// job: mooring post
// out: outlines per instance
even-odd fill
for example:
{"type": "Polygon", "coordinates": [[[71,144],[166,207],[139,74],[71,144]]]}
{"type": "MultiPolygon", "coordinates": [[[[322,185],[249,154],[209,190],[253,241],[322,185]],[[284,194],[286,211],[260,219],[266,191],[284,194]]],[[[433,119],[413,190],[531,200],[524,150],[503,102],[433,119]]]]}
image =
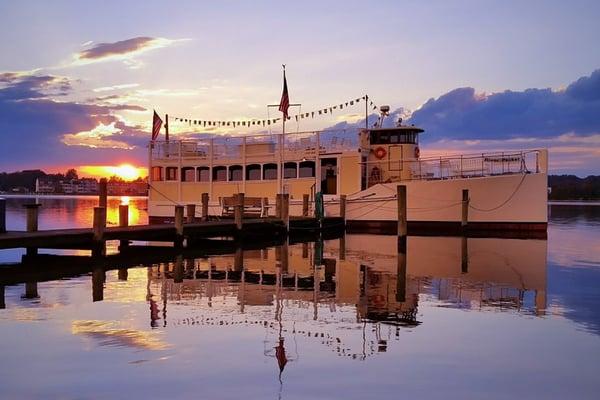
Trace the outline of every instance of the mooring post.
{"type": "Polygon", "coordinates": [[[339,239],[339,260],[345,260],[346,256],[346,237],[345,231],[339,239]]]}
{"type": "Polygon", "coordinates": [[[209,207],[209,194],[207,193],[202,193],[201,198],[201,202],[202,204],[201,209],[201,213],[202,221],[208,221],[209,207]]]}
{"type": "Polygon", "coordinates": [[[186,207],[187,222],[190,223],[194,223],[195,221],[195,215],[196,205],[194,204],[187,204],[186,207]]]}
{"type": "MultiPolygon", "coordinates": [[[[123,204],[119,205],[119,226],[122,227],[127,227],[129,224],[129,208],[128,204],[123,204]]],[[[129,245],[129,241],[127,240],[120,240],[120,250],[124,249],[129,245]]]]}
{"type": "Polygon", "coordinates": [[[244,193],[238,193],[235,197],[236,201],[235,204],[234,215],[236,228],[239,232],[240,231],[242,230],[243,220],[244,204],[244,200],[245,196],[244,193]]]}
{"type": "Polygon", "coordinates": [[[282,197],[281,218],[283,220],[286,230],[286,232],[289,232],[289,199],[290,195],[288,194],[283,194],[282,197]]]}
{"type": "Polygon", "coordinates": [[[99,191],[99,207],[102,207],[107,208],[107,179],[105,178],[101,178],[99,182],[99,187],[98,185],[99,191]]]}
{"type": "Polygon", "coordinates": [[[303,202],[302,215],[305,217],[307,217],[309,213],[309,195],[307,194],[303,194],[303,202]]]}
{"type": "Polygon", "coordinates": [[[6,201],[4,198],[0,198],[0,233],[2,233],[6,232],[6,201]]]}
{"type": "Polygon", "coordinates": [[[276,194],[275,214],[275,215],[277,219],[281,219],[282,217],[282,194],[276,194]]]}
{"type": "Polygon", "coordinates": [[[399,239],[405,239],[407,235],[407,210],[406,185],[397,185],[397,207],[398,211],[397,234],[399,239]]]}
{"type": "Polygon", "coordinates": [[[92,256],[99,256],[104,255],[105,251],[105,245],[103,237],[106,225],[106,207],[94,207],[93,222],[93,235],[94,247],[92,250],[92,256]]]}
{"type": "Polygon", "coordinates": [[[126,268],[122,268],[118,270],[118,280],[123,281],[127,281],[128,279],[128,269],[126,268]]]}
{"type": "Polygon", "coordinates": [[[345,224],[346,218],[346,212],[347,196],[345,195],[341,195],[340,198],[340,216],[343,220],[345,224]]]}
{"type": "Polygon", "coordinates": [[[175,210],[174,221],[175,219],[176,238],[173,244],[177,247],[181,247],[183,243],[183,238],[184,216],[184,207],[180,205],[176,205],[174,208],[175,210]]]}
{"type": "MultiPolygon", "coordinates": [[[[38,231],[39,208],[42,204],[35,203],[31,204],[27,204],[23,206],[26,208],[26,232],[33,232],[38,231]]],[[[37,254],[38,248],[27,248],[26,253],[28,255],[33,255],[37,254]]]]}
{"type": "Polygon", "coordinates": [[[467,189],[463,189],[462,192],[462,212],[461,225],[461,229],[464,231],[462,232],[466,231],[468,223],[468,219],[469,199],[469,190],[467,189]]]}

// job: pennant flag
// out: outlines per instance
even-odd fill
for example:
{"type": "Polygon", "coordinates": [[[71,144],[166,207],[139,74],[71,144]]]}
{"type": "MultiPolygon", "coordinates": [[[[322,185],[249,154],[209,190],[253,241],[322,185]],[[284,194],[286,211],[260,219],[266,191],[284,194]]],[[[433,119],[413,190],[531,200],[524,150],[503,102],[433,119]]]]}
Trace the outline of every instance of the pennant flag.
{"type": "Polygon", "coordinates": [[[290,103],[289,101],[289,97],[285,72],[285,67],[284,65],[283,76],[284,80],[283,85],[283,90],[281,98],[279,107],[279,111],[283,113],[283,117],[287,119],[288,115],[288,111],[290,103]]]}
{"type": "Polygon", "coordinates": [[[153,119],[152,136],[152,140],[156,140],[160,132],[163,122],[157,113],[154,110],[153,119]]]}

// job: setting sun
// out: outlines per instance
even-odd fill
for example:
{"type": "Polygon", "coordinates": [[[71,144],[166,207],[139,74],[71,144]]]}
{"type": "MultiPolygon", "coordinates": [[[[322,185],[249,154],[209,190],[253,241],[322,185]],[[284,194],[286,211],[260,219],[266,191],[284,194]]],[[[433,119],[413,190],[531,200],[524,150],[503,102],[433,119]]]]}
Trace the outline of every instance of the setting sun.
{"type": "Polygon", "coordinates": [[[76,169],[81,172],[83,176],[88,176],[98,178],[116,176],[126,181],[130,181],[147,175],[147,171],[146,168],[134,166],[130,164],[123,164],[116,166],[81,166],[76,169]]]}

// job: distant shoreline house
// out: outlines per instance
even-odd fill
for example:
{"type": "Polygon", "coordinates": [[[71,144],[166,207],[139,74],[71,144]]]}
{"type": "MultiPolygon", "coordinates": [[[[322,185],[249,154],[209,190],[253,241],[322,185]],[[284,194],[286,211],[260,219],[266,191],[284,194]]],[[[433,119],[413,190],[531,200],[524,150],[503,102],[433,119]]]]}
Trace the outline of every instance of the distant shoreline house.
{"type": "MultiPolygon", "coordinates": [[[[99,190],[99,181],[93,178],[87,178],[64,180],[41,179],[36,179],[35,192],[38,194],[54,194],[77,195],[91,195],[98,194],[99,190]]],[[[107,184],[108,195],[146,196],[148,192],[147,183],[144,181],[127,182],[110,179],[107,184]]]]}

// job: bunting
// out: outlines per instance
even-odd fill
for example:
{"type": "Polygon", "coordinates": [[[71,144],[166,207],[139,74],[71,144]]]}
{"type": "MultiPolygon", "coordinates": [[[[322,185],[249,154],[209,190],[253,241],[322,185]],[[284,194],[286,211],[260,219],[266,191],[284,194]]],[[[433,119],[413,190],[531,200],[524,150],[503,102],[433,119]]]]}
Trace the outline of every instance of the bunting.
{"type": "MultiPolygon", "coordinates": [[[[174,117],[175,122],[185,123],[190,126],[194,125],[204,127],[237,127],[268,127],[282,121],[283,117],[264,119],[227,120],[229,121],[219,120],[193,119],[181,117],[174,117]]],[[[296,121],[309,118],[314,119],[315,116],[324,115],[333,115],[338,109],[341,111],[347,108],[364,102],[368,102],[368,107],[373,111],[377,110],[378,106],[372,101],[368,95],[357,98],[354,98],[349,101],[321,108],[316,110],[297,114],[293,116],[288,115],[286,120],[291,120],[292,118],[296,121]]]]}

